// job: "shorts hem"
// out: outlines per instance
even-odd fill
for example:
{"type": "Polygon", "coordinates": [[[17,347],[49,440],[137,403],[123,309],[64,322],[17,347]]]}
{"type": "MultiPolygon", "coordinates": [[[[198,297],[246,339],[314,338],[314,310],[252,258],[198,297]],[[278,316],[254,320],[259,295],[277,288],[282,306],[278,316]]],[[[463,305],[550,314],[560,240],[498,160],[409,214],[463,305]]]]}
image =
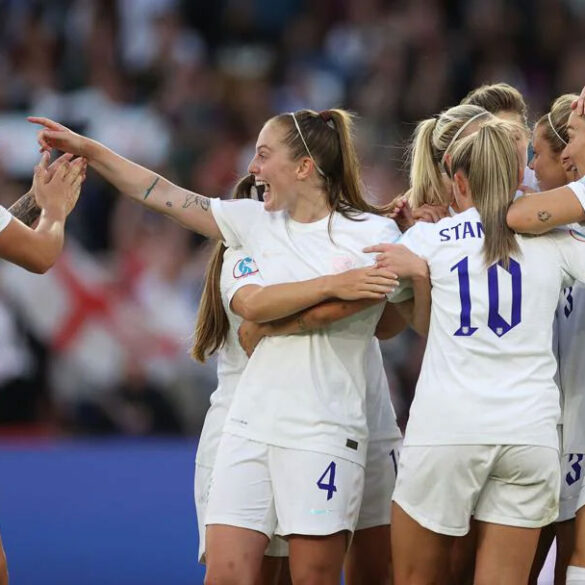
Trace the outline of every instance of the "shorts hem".
{"type": "Polygon", "coordinates": [[[408,504],[402,502],[395,498],[392,500],[403,509],[412,519],[425,528],[433,532],[449,536],[455,536],[457,537],[466,535],[469,531],[469,524],[466,528],[447,527],[427,518],[422,516],[418,513],[408,504]]]}
{"type": "Polygon", "coordinates": [[[339,532],[346,531],[353,535],[356,529],[352,527],[342,526],[338,526],[333,528],[320,530],[316,529],[300,530],[291,530],[284,532],[276,532],[275,534],[280,537],[284,538],[288,537],[292,535],[305,536],[324,536],[322,537],[330,536],[339,532]]]}
{"type": "Polygon", "coordinates": [[[541,528],[549,525],[555,522],[558,515],[552,516],[542,520],[528,520],[524,518],[511,518],[487,514],[484,516],[475,512],[474,515],[474,519],[478,521],[483,522],[515,527],[528,528],[541,528]]]}
{"type": "Polygon", "coordinates": [[[219,517],[207,518],[205,524],[206,529],[210,525],[223,525],[230,526],[247,529],[262,533],[270,540],[274,533],[269,530],[265,527],[259,527],[258,525],[254,525],[253,522],[249,522],[237,520],[234,520],[234,518],[223,517],[217,516],[219,517]]]}
{"type": "Polygon", "coordinates": [[[358,524],[355,529],[354,532],[371,528],[386,526],[392,525],[390,519],[386,520],[381,520],[383,521],[375,520],[358,524]]]}

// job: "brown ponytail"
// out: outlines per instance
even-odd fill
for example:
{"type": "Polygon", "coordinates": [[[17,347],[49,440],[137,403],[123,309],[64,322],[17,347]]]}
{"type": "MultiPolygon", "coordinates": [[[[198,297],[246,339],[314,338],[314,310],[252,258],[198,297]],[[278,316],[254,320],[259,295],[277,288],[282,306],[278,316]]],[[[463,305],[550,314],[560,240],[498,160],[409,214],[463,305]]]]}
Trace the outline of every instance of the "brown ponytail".
{"type": "MultiPolygon", "coordinates": [[[[191,351],[191,355],[194,359],[203,363],[224,344],[229,330],[229,321],[222,302],[220,286],[220,282],[223,263],[223,258],[226,247],[222,242],[217,242],[206,270],[204,287],[200,302],[194,336],[194,341],[191,351]]],[[[254,184],[254,177],[250,175],[241,179],[235,187],[232,198],[237,199],[251,198],[254,184]]]]}

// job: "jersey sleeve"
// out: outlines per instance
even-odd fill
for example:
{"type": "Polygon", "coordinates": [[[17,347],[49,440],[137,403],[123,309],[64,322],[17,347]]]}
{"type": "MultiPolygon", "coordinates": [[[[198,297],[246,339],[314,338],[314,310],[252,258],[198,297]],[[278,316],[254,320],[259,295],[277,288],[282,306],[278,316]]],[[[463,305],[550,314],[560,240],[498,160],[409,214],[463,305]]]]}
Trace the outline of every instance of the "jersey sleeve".
{"type": "Polygon", "coordinates": [[[222,270],[225,274],[225,278],[222,281],[223,288],[222,295],[226,300],[229,307],[233,298],[238,291],[245,286],[250,285],[266,286],[262,278],[254,259],[241,249],[232,249],[228,248],[224,255],[224,264],[222,270]]]}
{"type": "Polygon", "coordinates": [[[263,212],[263,203],[248,199],[236,200],[222,200],[218,198],[211,198],[211,210],[215,220],[222,234],[224,241],[228,247],[234,247],[247,246],[248,238],[263,212]]]}
{"type": "Polygon", "coordinates": [[[564,279],[563,286],[570,286],[574,280],[585,281],[585,233],[572,229],[567,230],[556,230],[549,235],[557,245],[560,251],[561,257],[561,265],[564,275],[564,279]]]}
{"type": "Polygon", "coordinates": [[[585,211],[585,184],[581,178],[579,181],[575,181],[568,184],[567,187],[571,189],[579,201],[581,205],[585,211]]]}
{"type": "Polygon", "coordinates": [[[4,207],[0,205],[0,232],[4,230],[10,222],[12,218],[12,216],[10,212],[4,207]]]}

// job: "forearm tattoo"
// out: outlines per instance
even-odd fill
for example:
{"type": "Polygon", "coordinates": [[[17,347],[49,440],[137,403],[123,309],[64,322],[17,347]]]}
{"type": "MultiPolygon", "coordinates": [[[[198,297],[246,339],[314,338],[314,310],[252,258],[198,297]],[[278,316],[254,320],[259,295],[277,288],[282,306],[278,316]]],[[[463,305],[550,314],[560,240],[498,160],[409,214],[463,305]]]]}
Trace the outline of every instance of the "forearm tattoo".
{"type": "Polygon", "coordinates": [[[302,315],[299,315],[297,318],[297,324],[299,332],[305,332],[307,331],[307,327],[304,321],[304,319],[302,315]]]}
{"type": "Polygon", "coordinates": [[[156,185],[159,181],[160,177],[157,177],[150,186],[150,188],[149,186],[145,192],[144,199],[145,200],[146,200],[156,185]]]}
{"type": "Polygon", "coordinates": [[[33,192],[29,192],[18,199],[8,210],[12,215],[21,221],[26,225],[30,227],[41,214],[41,210],[37,205],[33,192]]]}
{"type": "Polygon", "coordinates": [[[185,196],[185,200],[182,206],[185,210],[186,209],[192,206],[199,206],[203,211],[207,211],[210,206],[210,202],[209,198],[196,194],[190,193],[185,196]]]}
{"type": "Polygon", "coordinates": [[[544,223],[551,219],[552,215],[549,212],[545,211],[539,211],[537,214],[539,220],[544,223]]]}

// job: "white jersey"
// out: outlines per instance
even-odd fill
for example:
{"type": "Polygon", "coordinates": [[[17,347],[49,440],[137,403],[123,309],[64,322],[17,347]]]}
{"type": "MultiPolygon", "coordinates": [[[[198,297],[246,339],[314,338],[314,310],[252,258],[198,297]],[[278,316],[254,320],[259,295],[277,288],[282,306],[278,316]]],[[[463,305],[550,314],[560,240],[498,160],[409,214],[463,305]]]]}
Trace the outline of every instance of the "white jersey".
{"type": "Polygon", "coordinates": [[[224,254],[220,280],[220,292],[223,306],[229,320],[229,328],[225,342],[219,350],[217,366],[218,386],[210,398],[210,407],[207,413],[199,442],[196,458],[198,465],[213,466],[224,425],[239,380],[248,360],[247,356],[241,347],[238,340],[238,329],[243,320],[231,310],[230,303],[237,291],[244,286],[253,284],[263,286],[264,284],[254,261],[244,250],[240,249],[227,248],[224,254]]]}
{"type": "Polygon", "coordinates": [[[405,234],[401,242],[429,262],[432,286],[432,309],[429,336],[405,438],[405,445],[456,444],[519,444],[558,447],[557,425],[560,418],[559,391],[553,379],[556,365],[552,350],[552,324],[561,288],[585,276],[585,244],[575,239],[566,231],[557,231],[537,238],[516,236],[522,253],[510,260],[508,270],[495,264],[485,269],[483,252],[483,229],[478,211],[474,208],[434,224],[418,223],[405,234]]]}
{"type": "Polygon", "coordinates": [[[377,339],[373,338],[368,347],[366,354],[366,398],[367,420],[370,441],[393,439],[401,438],[401,432],[397,424],[395,412],[391,400],[389,387],[379,343],[377,339]]]}
{"type": "Polygon", "coordinates": [[[4,230],[10,222],[13,216],[11,214],[6,208],[1,205],[0,206],[0,232],[4,230]]]}
{"type": "Polygon", "coordinates": [[[585,361],[583,352],[585,345],[585,284],[576,281],[572,286],[564,289],[561,295],[556,316],[557,320],[558,380],[561,393],[561,399],[563,430],[563,453],[585,453],[585,361]]]}
{"type": "MultiPolygon", "coordinates": [[[[226,432],[273,445],[322,452],[343,457],[363,465],[365,461],[368,436],[366,409],[365,353],[383,309],[381,304],[333,324],[329,328],[304,335],[266,338],[262,340],[251,357],[239,383],[225,428],[226,432]]],[[[225,201],[214,199],[211,208],[227,244],[231,246],[244,246],[255,258],[264,280],[271,284],[304,280],[372,264],[374,259],[362,252],[364,247],[378,243],[396,241],[400,234],[395,222],[379,216],[361,214],[361,221],[352,221],[335,212],[330,225],[329,217],[310,223],[300,223],[291,219],[286,212],[267,212],[261,203],[249,200],[225,201]]]]}

